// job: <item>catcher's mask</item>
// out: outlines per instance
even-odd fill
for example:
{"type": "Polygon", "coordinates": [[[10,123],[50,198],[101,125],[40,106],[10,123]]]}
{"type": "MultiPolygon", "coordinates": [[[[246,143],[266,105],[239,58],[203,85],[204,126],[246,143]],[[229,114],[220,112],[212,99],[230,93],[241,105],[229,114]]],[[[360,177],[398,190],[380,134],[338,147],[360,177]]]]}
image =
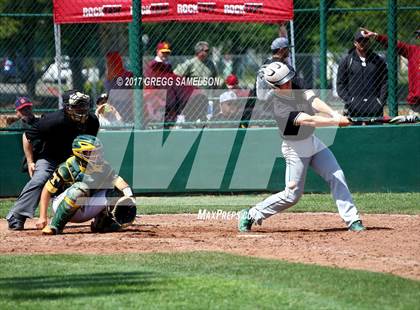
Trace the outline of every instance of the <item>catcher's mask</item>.
{"type": "Polygon", "coordinates": [[[274,62],[262,67],[259,71],[260,76],[269,86],[273,88],[277,88],[291,80],[295,76],[295,72],[293,68],[286,64],[279,62],[274,62]]]}
{"type": "Polygon", "coordinates": [[[78,135],[74,140],[72,146],[72,151],[75,156],[81,161],[83,165],[87,167],[89,171],[101,171],[102,166],[104,161],[103,156],[103,145],[101,141],[97,137],[90,135],[78,135]]]}
{"type": "Polygon", "coordinates": [[[66,114],[71,119],[76,122],[81,123],[85,123],[88,117],[89,110],[90,106],[90,98],[89,96],[78,91],[70,91],[63,96],[64,109],[66,114]]]}

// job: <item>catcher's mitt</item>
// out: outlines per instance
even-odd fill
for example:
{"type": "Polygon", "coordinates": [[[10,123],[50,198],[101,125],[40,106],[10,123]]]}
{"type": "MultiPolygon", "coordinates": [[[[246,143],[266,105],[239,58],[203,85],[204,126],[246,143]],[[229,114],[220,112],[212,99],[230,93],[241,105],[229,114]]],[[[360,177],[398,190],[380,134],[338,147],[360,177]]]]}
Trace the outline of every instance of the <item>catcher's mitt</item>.
{"type": "Polygon", "coordinates": [[[113,208],[110,213],[111,213],[111,218],[118,224],[122,227],[126,227],[130,225],[134,222],[136,215],[136,203],[134,198],[125,196],[118,199],[118,200],[113,208]]]}
{"type": "Polygon", "coordinates": [[[135,198],[125,196],[118,199],[114,206],[108,206],[104,211],[99,214],[91,224],[91,228],[92,232],[112,232],[117,231],[130,225],[134,222],[137,212],[135,198]]]}

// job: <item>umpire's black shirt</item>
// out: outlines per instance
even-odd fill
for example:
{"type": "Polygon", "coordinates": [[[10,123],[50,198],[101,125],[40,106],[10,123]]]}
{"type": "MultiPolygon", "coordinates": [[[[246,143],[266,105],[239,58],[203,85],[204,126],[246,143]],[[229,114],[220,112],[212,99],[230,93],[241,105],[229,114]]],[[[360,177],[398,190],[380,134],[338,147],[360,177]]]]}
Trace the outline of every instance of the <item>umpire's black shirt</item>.
{"type": "Polygon", "coordinates": [[[89,113],[88,118],[84,124],[72,121],[67,115],[66,117],[64,110],[60,110],[45,115],[31,128],[26,131],[26,136],[29,141],[41,140],[44,143],[38,159],[54,160],[60,162],[64,162],[72,153],[72,141],[79,135],[84,134],[88,134],[96,136],[99,129],[99,122],[97,118],[93,113],[89,113]]]}

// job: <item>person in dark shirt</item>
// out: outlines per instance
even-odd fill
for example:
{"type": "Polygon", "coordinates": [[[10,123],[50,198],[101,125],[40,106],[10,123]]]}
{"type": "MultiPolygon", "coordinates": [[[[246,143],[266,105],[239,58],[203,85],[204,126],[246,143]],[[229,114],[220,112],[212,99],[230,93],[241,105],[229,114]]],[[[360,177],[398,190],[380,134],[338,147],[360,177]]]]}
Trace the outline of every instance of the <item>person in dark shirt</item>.
{"type": "Polygon", "coordinates": [[[72,142],[79,134],[88,134],[96,136],[99,128],[99,122],[97,118],[94,114],[89,112],[90,104],[90,97],[78,91],[71,90],[65,93],[63,97],[64,109],[44,115],[34,126],[25,132],[25,136],[29,143],[39,140],[43,142],[43,147],[35,164],[35,169],[31,179],[25,186],[6,218],[7,219],[10,230],[23,230],[26,218],[32,218],[39,202],[41,192],[44,185],[58,165],[72,154],[72,142]]]}
{"type": "Polygon", "coordinates": [[[383,116],[383,108],[386,103],[387,97],[387,68],[385,60],[371,50],[369,38],[364,36],[362,32],[358,31],[355,35],[354,40],[354,46],[342,60],[339,65],[337,73],[337,91],[339,96],[345,103],[345,110],[344,114],[351,117],[379,117],[383,116]]]}
{"type": "MultiPolygon", "coordinates": [[[[410,106],[414,114],[408,115],[402,115],[395,117],[391,120],[391,123],[414,123],[419,121],[420,117],[420,76],[419,78],[420,70],[420,44],[411,44],[397,40],[397,53],[408,60],[408,91],[407,102],[410,106]]],[[[378,42],[385,46],[388,46],[388,37],[371,31],[367,29],[361,28],[363,33],[366,38],[374,38],[378,42]]],[[[420,28],[414,32],[417,42],[420,42],[420,28]]]]}
{"type": "MultiPolygon", "coordinates": [[[[25,97],[18,97],[15,102],[16,115],[18,119],[6,128],[8,129],[13,130],[27,130],[34,126],[39,120],[32,112],[33,103],[29,98],[25,97]]],[[[21,167],[21,172],[28,172],[31,178],[35,167],[35,162],[38,157],[40,151],[42,147],[42,143],[38,140],[33,141],[33,145],[29,148],[29,144],[26,138],[25,134],[23,134],[22,137],[23,148],[25,155],[22,160],[21,167]]]]}
{"type": "Polygon", "coordinates": [[[33,113],[32,110],[33,103],[32,102],[29,98],[25,97],[18,97],[15,102],[15,106],[16,116],[18,119],[7,127],[7,129],[29,129],[36,121],[37,123],[37,119],[33,113]]]}
{"type": "MultiPolygon", "coordinates": [[[[289,53],[290,46],[289,41],[287,37],[287,31],[284,23],[279,24],[279,37],[272,41],[271,48],[271,56],[267,58],[263,61],[263,65],[268,65],[274,62],[281,62],[285,64],[290,64],[289,53]]],[[[256,82],[254,86],[251,90],[249,94],[249,98],[246,104],[244,111],[244,115],[242,119],[244,126],[248,126],[246,122],[250,120],[255,107],[256,102],[255,97],[260,97],[261,101],[261,92],[265,92],[267,96],[268,90],[262,90],[263,86],[262,81],[257,77],[256,82]]]]}

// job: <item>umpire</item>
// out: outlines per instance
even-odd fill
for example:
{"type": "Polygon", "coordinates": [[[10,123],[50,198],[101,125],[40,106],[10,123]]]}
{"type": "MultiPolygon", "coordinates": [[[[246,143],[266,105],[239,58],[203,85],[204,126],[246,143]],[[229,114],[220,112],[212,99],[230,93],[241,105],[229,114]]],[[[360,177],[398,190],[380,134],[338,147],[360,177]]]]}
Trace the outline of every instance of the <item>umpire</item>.
{"type": "Polygon", "coordinates": [[[35,165],[35,170],[30,181],[26,184],[6,218],[8,222],[8,226],[10,230],[23,230],[25,222],[27,218],[32,218],[39,202],[42,189],[44,185],[59,164],[64,161],[72,154],[72,142],[79,134],[88,134],[96,136],[99,128],[99,122],[97,118],[94,114],[89,112],[90,106],[90,97],[78,91],[73,90],[65,93],[63,97],[64,107],[63,109],[47,114],[43,117],[31,128],[24,133],[29,142],[40,140],[44,144],[35,165]]]}

